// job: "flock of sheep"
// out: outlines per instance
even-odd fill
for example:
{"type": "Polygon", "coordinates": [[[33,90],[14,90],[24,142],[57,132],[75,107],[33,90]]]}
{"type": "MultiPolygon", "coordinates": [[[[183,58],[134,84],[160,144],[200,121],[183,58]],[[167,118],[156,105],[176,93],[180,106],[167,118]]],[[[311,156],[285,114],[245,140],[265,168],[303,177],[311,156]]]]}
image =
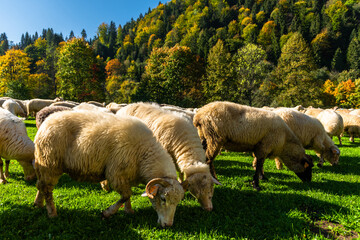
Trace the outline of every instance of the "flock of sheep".
{"type": "Polygon", "coordinates": [[[255,172],[253,179],[253,188],[260,191],[259,180],[265,179],[263,164],[266,158],[274,158],[278,169],[284,164],[303,181],[311,181],[313,162],[312,158],[305,153],[305,149],[313,149],[319,157],[319,168],[326,160],[332,165],[339,163],[340,151],[332,140],[333,135],[339,137],[345,131],[349,132],[351,141],[360,134],[360,114],[356,111],[307,108],[255,108],[229,102],[212,102],[198,109],[186,109],[175,106],[152,103],[117,104],[112,102],[106,106],[98,102],[79,103],[68,101],[58,98],[54,100],[35,99],[24,101],[8,98],[0,98],[0,155],[6,162],[4,174],[2,161],[0,158],[0,183],[6,183],[9,176],[9,159],[16,159],[23,168],[25,180],[37,179],[36,186],[38,190],[34,203],[38,207],[46,206],[49,218],[57,216],[52,192],[62,174],[67,172],[74,180],[100,183],[104,190],[112,189],[121,195],[121,199],[102,212],[102,217],[107,218],[116,213],[123,203],[125,212],[133,213],[130,200],[132,187],[142,183],[147,185],[143,195],[149,198],[158,215],[158,223],[163,227],[172,226],[176,207],[183,197],[185,191],[189,191],[199,202],[203,209],[209,211],[213,210],[212,200],[215,184],[221,185],[217,179],[213,161],[222,149],[240,152],[252,152],[254,157],[253,165],[255,172]],[[33,142],[28,138],[24,122],[16,116],[25,117],[33,114],[36,118],[37,133],[33,142]]]}

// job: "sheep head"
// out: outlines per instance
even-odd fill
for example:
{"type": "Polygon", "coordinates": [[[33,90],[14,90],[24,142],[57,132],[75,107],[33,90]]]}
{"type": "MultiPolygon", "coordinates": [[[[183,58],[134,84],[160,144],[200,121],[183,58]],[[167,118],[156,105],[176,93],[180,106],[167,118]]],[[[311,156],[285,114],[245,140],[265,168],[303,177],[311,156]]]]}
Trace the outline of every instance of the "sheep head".
{"type": "Polygon", "coordinates": [[[300,162],[301,165],[303,169],[303,171],[299,172],[295,172],[298,177],[304,182],[310,182],[312,178],[312,167],[314,166],[312,160],[312,158],[308,155],[305,154],[305,156],[300,162]]]}
{"type": "Polygon", "coordinates": [[[220,185],[222,185],[208,172],[206,173],[195,173],[187,177],[186,181],[183,182],[182,185],[185,190],[189,190],[190,193],[196,198],[197,198],[203,209],[207,210],[208,211],[212,211],[213,208],[212,199],[214,191],[214,183],[220,185]]]}
{"type": "Polygon", "coordinates": [[[325,151],[323,154],[323,158],[327,161],[332,165],[337,165],[339,161],[340,153],[340,151],[338,147],[334,145],[335,146],[333,146],[325,151]]]}
{"type": "Polygon", "coordinates": [[[179,203],[184,196],[184,189],[177,180],[168,178],[155,178],[148,182],[146,187],[146,191],[142,196],[148,196],[151,202],[153,207],[156,211],[158,215],[158,223],[163,227],[168,227],[172,226],[176,208],[179,203]]]}

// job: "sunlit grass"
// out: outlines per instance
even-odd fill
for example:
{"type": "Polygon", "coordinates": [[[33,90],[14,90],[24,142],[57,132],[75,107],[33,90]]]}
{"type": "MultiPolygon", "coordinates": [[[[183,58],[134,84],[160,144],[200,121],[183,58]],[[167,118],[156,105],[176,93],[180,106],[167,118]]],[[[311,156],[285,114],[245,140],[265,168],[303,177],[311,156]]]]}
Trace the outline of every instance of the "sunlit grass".
{"type": "MultiPolygon", "coordinates": [[[[16,161],[11,161],[10,170],[11,178],[8,184],[0,186],[0,239],[144,239],[227,239],[232,238],[265,239],[296,239],[311,238],[324,239],[315,225],[320,221],[330,222],[336,225],[328,228],[330,238],[335,236],[355,236],[354,232],[360,233],[360,143],[351,143],[344,136],[343,140],[344,146],[340,148],[342,154],[339,165],[333,167],[326,163],[322,169],[313,167],[313,182],[304,184],[290,170],[276,170],[273,160],[267,160],[264,165],[265,173],[269,180],[260,182],[263,191],[255,192],[249,182],[254,174],[251,155],[246,153],[223,153],[215,159],[215,165],[219,179],[224,186],[216,186],[213,200],[214,208],[213,212],[204,212],[196,201],[188,192],[176,211],[174,227],[166,229],[159,228],[156,222],[157,216],[148,199],[140,196],[146,186],[142,185],[133,189],[132,204],[136,214],[128,215],[121,210],[114,216],[106,220],[101,219],[100,212],[119,199],[117,192],[103,192],[99,184],[81,183],[71,180],[67,174],[63,176],[53,192],[59,217],[49,220],[45,209],[36,209],[32,205],[37,190],[34,182],[24,182],[22,169],[16,161]]],[[[28,135],[33,139],[36,133],[35,120],[26,120],[28,135]]],[[[316,158],[313,152],[309,151],[312,156],[316,158]]]]}

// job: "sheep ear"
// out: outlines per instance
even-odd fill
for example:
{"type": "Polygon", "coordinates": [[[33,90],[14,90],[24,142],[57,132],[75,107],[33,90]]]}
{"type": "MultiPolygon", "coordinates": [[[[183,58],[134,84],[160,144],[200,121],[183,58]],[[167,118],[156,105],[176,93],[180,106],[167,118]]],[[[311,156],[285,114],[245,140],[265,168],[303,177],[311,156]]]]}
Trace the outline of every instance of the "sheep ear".
{"type": "Polygon", "coordinates": [[[223,186],[217,179],[212,176],[212,180],[214,184],[218,185],[223,186]]]}
{"type": "Polygon", "coordinates": [[[340,150],[334,147],[331,148],[333,154],[337,154],[340,155],[340,150]]]}
{"type": "Polygon", "coordinates": [[[146,196],[147,196],[152,199],[155,197],[158,191],[159,187],[158,185],[155,185],[151,186],[151,187],[147,189],[146,196]]]}
{"type": "Polygon", "coordinates": [[[186,193],[187,189],[188,191],[189,184],[188,180],[185,180],[185,181],[181,183],[181,185],[186,193]]]}

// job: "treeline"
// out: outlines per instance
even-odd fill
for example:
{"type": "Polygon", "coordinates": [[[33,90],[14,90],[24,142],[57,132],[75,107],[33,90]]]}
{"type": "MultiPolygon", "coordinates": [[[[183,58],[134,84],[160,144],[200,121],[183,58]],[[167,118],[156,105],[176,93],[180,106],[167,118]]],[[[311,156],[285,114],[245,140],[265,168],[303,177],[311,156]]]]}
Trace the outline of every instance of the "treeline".
{"type": "Polygon", "coordinates": [[[114,22],[101,24],[95,37],[88,39],[84,29],[79,37],[72,32],[66,38],[50,29],[44,30],[40,36],[24,34],[20,43],[10,48],[5,32],[0,37],[0,95],[9,96],[22,99],[35,97],[48,98],[59,96],[73,100],[88,100],[125,102],[140,101],[153,101],[184,106],[198,106],[214,100],[226,100],[256,106],[292,106],[296,105],[360,107],[360,34],[359,30],[360,8],[360,0],[332,0],[326,1],[306,0],[302,1],[292,0],[173,0],[165,4],[159,3],[158,7],[130,21],[123,26],[116,26],[114,22]]]}

